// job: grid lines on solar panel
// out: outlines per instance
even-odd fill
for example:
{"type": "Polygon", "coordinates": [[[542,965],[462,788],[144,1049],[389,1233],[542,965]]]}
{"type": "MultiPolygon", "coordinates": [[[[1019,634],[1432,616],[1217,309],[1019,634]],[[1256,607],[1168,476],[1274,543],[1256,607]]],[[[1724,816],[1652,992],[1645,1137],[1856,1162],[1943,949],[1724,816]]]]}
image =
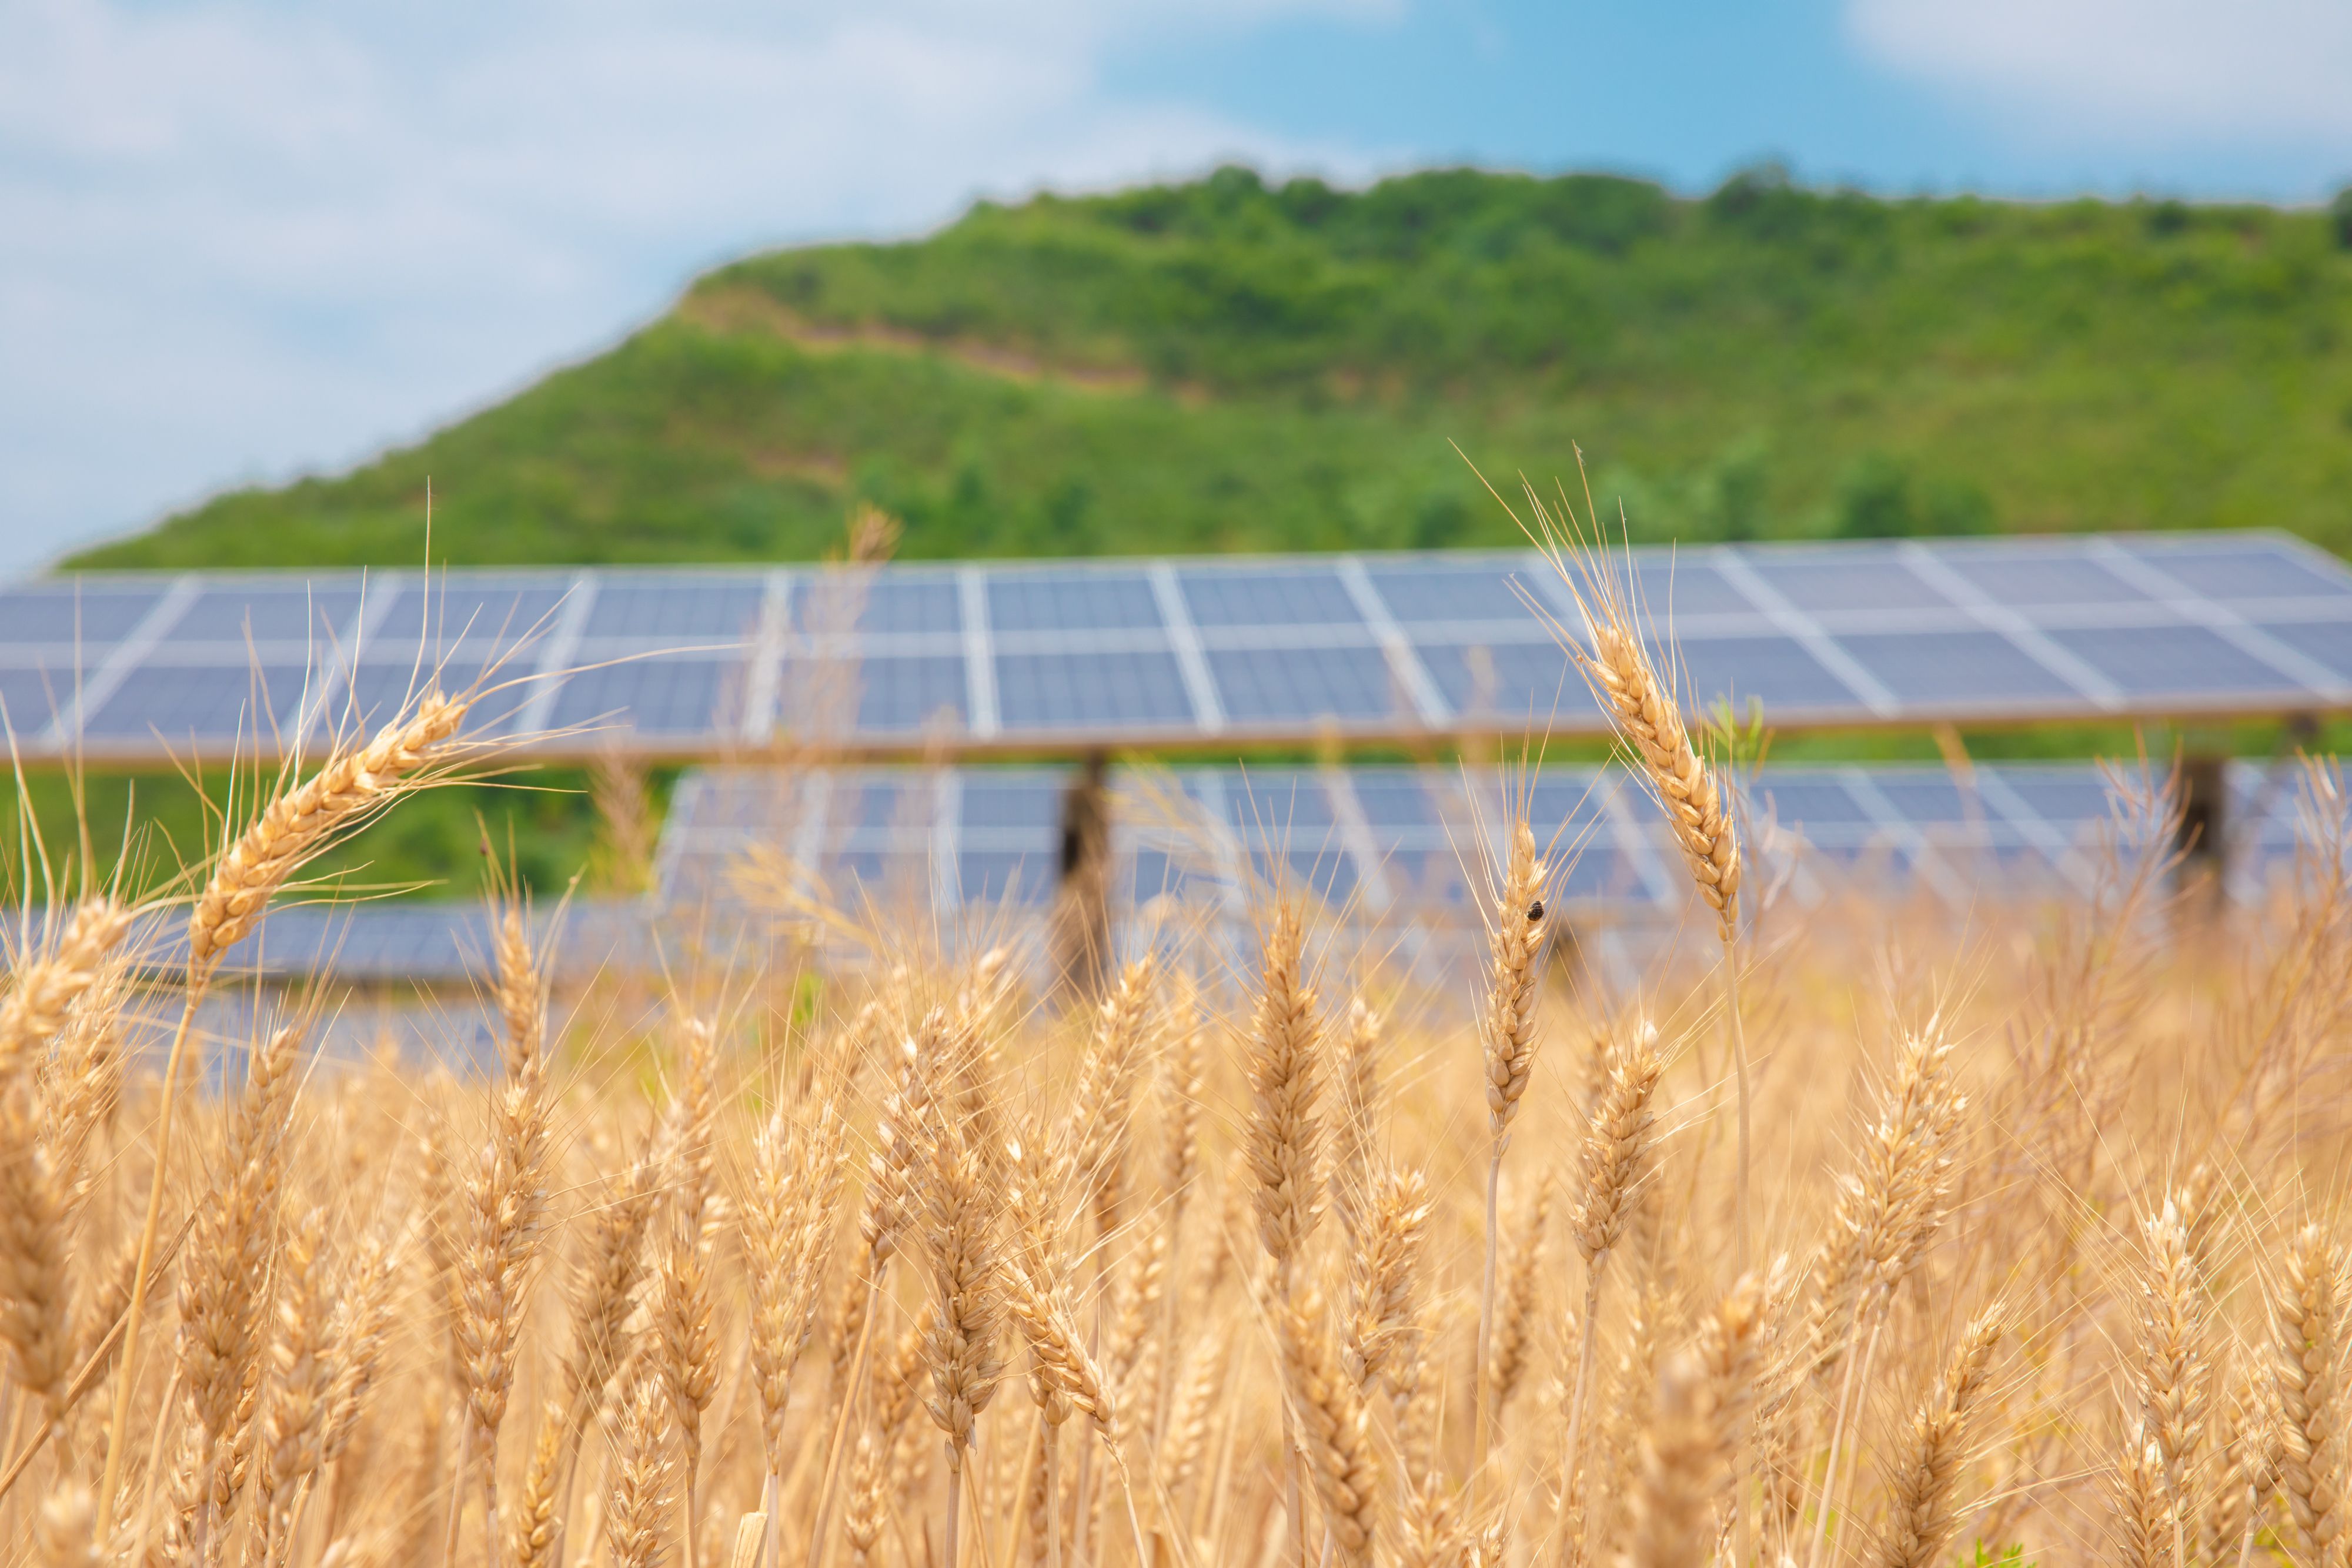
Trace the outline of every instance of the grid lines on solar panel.
{"type": "Polygon", "coordinates": [[[985,591],[990,628],[998,634],[1118,629],[1161,629],[1162,622],[1149,579],[1144,573],[1106,570],[1061,571],[998,569],[986,575],[985,591]]]}
{"type": "Polygon", "coordinates": [[[550,722],[558,730],[582,727],[662,736],[700,736],[713,730],[731,684],[740,701],[741,664],[721,658],[673,656],[628,660],[575,673],[565,678],[553,704],[550,722]]]}
{"type": "Polygon", "coordinates": [[[1270,649],[1213,649],[1206,656],[1227,718],[1239,723],[1330,717],[1365,719],[1411,712],[1384,654],[1376,646],[1270,649]]]}
{"type": "Polygon", "coordinates": [[[423,648],[428,662],[439,651],[482,646],[509,649],[543,640],[572,588],[572,578],[436,574],[429,580],[405,580],[372,632],[363,656],[382,658],[423,648]]]}
{"type": "MultiPolygon", "coordinates": [[[[249,639],[256,643],[313,643],[324,651],[347,636],[361,604],[362,587],[357,579],[325,579],[314,584],[230,581],[205,585],[164,632],[166,647],[197,643],[241,646],[249,639]]],[[[387,584],[372,591],[387,596],[394,591],[387,584]]]]}
{"type": "MultiPolygon", "coordinates": [[[[1768,716],[1779,709],[1814,710],[1853,709],[1859,706],[1852,690],[1802,645],[1785,637],[1686,637],[1673,651],[1685,675],[1681,684],[1702,713],[1727,699],[1744,706],[1751,697],[1762,702],[1768,716]]],[[[1666,668],[1663,650],[1657,652],[1661,669],[1666,668]]]]}
{"type": "Polygon", "coordinates": [[[1366,572],[1395,622],[1408,626],[1430,623],[1532,622],[1536,619],[1513,582],[1530,583],[1535,571],[1550,570],[1537,563],[1497,561],[1458,565],[1437,559],[1407,559],[1392,562],[1373,559],[1366,561],[1366,572]]]}
{"type": "Polygon", "coordinates": [[[1109,651],[1088,653],[1000,653],[995,660],[1000,723],[1007,732],[1093,728],[1122,731],[1190,726],[1194,716],[1176,657],[1169,652],[1109,651]]]}
{"type": "Polygon", "coordinates": [[[871,655],[858,661],[827,666],[824,662],[791,660],[784,664],[782,710],[789,716],[801,711],[794,699],[806,695],[808,683],[852,681],[857,693],[856,728],[867,732],[905,733],[927,730],[943,723],[959,728],[968,723],[968,692],[964,659],[959,654],[916,654],[908,655],[871,655]]]}
{"type": "Polygon", "coordinates": [[[2352,682],[2352,620],[2303,621],[2265,621],[2255,623],[2257,630],[2329,671],[2338,681],[2352,682]]]}
{"type": "Polygon", "coordinates": [[[1952,601],[1896,558],[1891,558],[1883,550],[1844,550],[1816,549],[1799,553],[1772,550],[1746,551],[1741,558],[1746,565],[1791,605],[1803,612],[1837,611],[1859,606],[1878,609],[1949,609],[1952,601]]]}
{"type": "Polygon", "coordinates": [[[82,733],[94,739],[124,739],[157,736],[168,744],[192,739],[212,742],[233,739],[271,746],[295,717],[305,691],[307,669],[300,662],[258,665],[240,663],[215,664],[156,664],[135,669],[92,713],[83,715],[82,733]]]}
{"type": "Polygon", "coordinates": [[[93,648],[120,640],[138,627],[169,589],[161,581],[113,587],[76,579],[58,583],[35,583],[0,590],[0,644],[93,648]]]}
{"type": "Polygon", "coordinates": [[[2116,541],[2125,552],[2159,569],[2191,591],[2213,600],[2231,601],[2315,598],[2341,601],[2352,598],[2352,586],[2336,571],[2282,541],[2250,539],[2243,542],[2208,538],[2183,540],[2138,538],[2116,541]]]}
{"type": "Polygon", "coordinates": [[[329,693],[319,716],[321,727],[347,737],[364,737],[391,721],[421,695],[436,688],[450,698],[477,693],[462,732],[469,737],[485,738],[508,735],[537,690],[535,683],[494,692],[488,690],[526,672],[489,657],[456,653],[420,667],[412,660],[364,659],[350,668],[341,690],[329,693]]]}
{"type": "Polygon", "coordinates": [[[1618,572],[1620,580],[1634,599],[1633,606],[1646,621],[1664,628],[1684,617],[1752,617],[1758,606],[1706,559],[1711,552],[1675,553],[1664,556],[1647,552],[1636,558],[1631,573],[1618,572]]]}
{"type": "Polygon", "coordinates": [[[1947,632],[1916,631],[1906,633],[1840,633],[1836,641],[1897,698],[1910,705],[1961,705],[1979,708],[2008,704],[2080,702],[2076,688],[1999,632],[1985,631],[1947,632]]]}
{"type": "Polygon", "coordinates": [[[766,590],[760,580],[747,576],[679,576],[635,580],[607,574],[601,581],[580,630],[583,639],[668,640],[704,645],[749,640],[757,629],[766,590]]]}
{"type": "Polygon", "coordinates": [[[2106,627],[2091,630],[2052,628],[2047,634],[2131,695],[2148,697],[2232,693],[2252,695],[2284,693],[2304,695],[2306,689],[2212,631],[2200,626],[2180,625],[2167,627],[2106,627]]]}
{"type": "Polygon", "coordinates": [[[20,737],[35,736],[69,709],[79,685],[70,666],[60,674],[35,665],[0,667],[0,716],[5,716],[9,729],[20,737]]]}
{"type": "Polygon", "coordinates": [[[952,575],[930,570],[901,569],[877,572],[846,571],[813,574],[801,593],[794,622],[806,632],[836,629],[854,614],[855,629],[867,636],[954,632],[963,629],[960,591],[952,575]]]}
{"type": "Polygon", "coordinates": [[[1539,728],[1554,716],[1572,716],[1580,723],[1597,716],[1586,687],[1558,644],[1548,638],[1540,643],[1418,643],[1416,648],[1442,695],[1456,713],[1481,717],[1526,720],[1539,728]]]}
{"type": "Polygon", "coordinates": [[[1297,565],[1216,567],[1191,564],[1178,567],[1178,579],[1191,618],[1202,628],[1282,625],[1363,626],[1363,617],[1335,568],[1297,565]]]}
{"type": "Polygon", "coordinates": [[[2147,595],[2094,560],[2071,552],[2050,549],[1995,548],[1931,543],[1923,545],[1942,564],[1999,604],[2021,609],[2048,606],[2131,605],[2148,603],[2147,595]]]}

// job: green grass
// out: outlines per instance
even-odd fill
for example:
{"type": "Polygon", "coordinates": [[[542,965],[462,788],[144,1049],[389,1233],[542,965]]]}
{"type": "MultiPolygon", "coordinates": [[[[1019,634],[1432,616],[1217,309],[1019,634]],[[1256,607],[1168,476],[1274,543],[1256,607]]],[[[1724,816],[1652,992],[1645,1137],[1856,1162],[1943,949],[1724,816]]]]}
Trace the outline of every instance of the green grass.
{"type": "Polygon", "coordinates": [[[2352,259],[2331,214],[2168,203],[1885,201],[1746,176],[1696,202],[1626,180],[1433,172],[1354,193],[1229,169],[1197,183],[978,209],[926,240],[795,249],[751,257],[698,280],[677,308],[609,352],[553,374],[516,398],[346,475],[231,494],[79,559],[82,566],[410,563],[422,557],[425,482],[436,495],[436,553],[456,562],[805,559],[830,546],[853,499],[874,499],[907,519],[906,553],[927,557],[1500,543],[1514,532],[1448,443],[1496,476],[1572,477],[1579,442],[1637,538],[1700,539],[1921,531],[2282,527],[2344,550],[2352,536],[2352,259]]]}

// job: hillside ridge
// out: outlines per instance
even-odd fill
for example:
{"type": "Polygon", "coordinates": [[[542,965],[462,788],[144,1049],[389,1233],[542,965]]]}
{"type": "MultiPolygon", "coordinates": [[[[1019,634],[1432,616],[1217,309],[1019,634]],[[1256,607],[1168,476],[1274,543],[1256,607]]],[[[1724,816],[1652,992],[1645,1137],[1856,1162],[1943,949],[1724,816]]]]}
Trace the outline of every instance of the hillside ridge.
{"type": "Polygon", "coordinates": [[[455,562],[809,559],[835,545],[847,507],[866,499],[901,514],[915,558],[1507,544],[1514,530],[1451,444],[1490,476],[1572,474],[1576,445],[1592,455],[1595,489],[1643,540],[2276,526],[2342,551],[2352,538],[2352,213],[2147,201],[2027,204],[1807,190],[1761,168],[1695,200],[1619,177],[1428,171],[1355,191],[1229,168],[1192,183],[990,204],[918,241],[810,246],[751,256],[699,277],[661,319],[504,402],[341,475],[230,493],[75,559],[83,567],[413,563],[421,554],[425,478],[436,492],[435,552],[455,562]]]}

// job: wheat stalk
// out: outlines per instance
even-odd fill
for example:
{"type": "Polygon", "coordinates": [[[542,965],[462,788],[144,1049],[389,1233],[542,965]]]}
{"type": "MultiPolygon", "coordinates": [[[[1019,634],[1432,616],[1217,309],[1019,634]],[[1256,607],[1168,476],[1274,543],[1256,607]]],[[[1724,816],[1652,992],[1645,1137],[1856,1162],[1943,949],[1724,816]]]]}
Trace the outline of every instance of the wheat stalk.
{"type": "Polygon", "coordinates": [[[1543,902],[1549,869],[1538,858],[1532,830],[1523,810],[1516,813],[1507,829],[1508,844],[1489,928],[1488,987],[1480,1016],[1490,1143],[1486,1186],[1486,1244],[1477,1353],[1475,1477],[1481,1470],[1501,1409],[1494,1375],[1497,1366],[1495,1343],[1499,1233],[1499,1184],[1512,1124],[1528,1086],[1538,1042],[1535,1021],[1543,902]]]}
{"type": "Polygon", "coordinates": [[[1955,1492],[1961,1465],[1968,1461],[1969,1422],[1987,1378],[1992,1354],[2007,1325],[2004,1309],[1995,1304],[1972,1320],[1948,1362],[1940,1384],[1913,1416],[1907,1442],[1889,1488],[1892,1499],[1885,1535],[1874,1556],[1881,1568],[1932,1568],[1940,1562],[1956,1526],[1955,1492]]]}
{"type": "Polygon", "coordinates": [[[1745,1273],[1750,1263],[1751,1119],[1748,1063],[1739,1003],[1737,946],[1743,861],[1737,825],[1720,782],[1692,741],[1672,684],[1653,656],[1638,592],[1626,582],[1633,573],[1610,559],[1587,493],[1588,529],[1565,503],[1558,521],[1532,485],[1525,487],[1535,525],[1526,529],[1573,601],[1582,636],[1538,609],[1612,726],[1640,760],[1644,780],[1664,815],[1700,897],[1717,915],[1727,1028],[1731,1035],[1737,1087],[1737,1158],[1735,1193],[1735,1268],[1745,1273]]]}
{"type": "Polygon", "coordinates": [[[153,1171],[143,1219],[95,1526],[100,1539],[110,1533],[120,1485],[122,1449],[139,1365],[138,1342],[158,1231],[179,1076],[197,1007],[226,952],[244,937],[287,880],[341,835],[387,807],[447,752],[469,709],[469,699],[449,699],[436,690],[427,693],[362,747],[333,755],[309,780],[273,795],[248,827],[224,851],[189,915],[185,996],[165,1064],[154,1137],[153,1171]]]}

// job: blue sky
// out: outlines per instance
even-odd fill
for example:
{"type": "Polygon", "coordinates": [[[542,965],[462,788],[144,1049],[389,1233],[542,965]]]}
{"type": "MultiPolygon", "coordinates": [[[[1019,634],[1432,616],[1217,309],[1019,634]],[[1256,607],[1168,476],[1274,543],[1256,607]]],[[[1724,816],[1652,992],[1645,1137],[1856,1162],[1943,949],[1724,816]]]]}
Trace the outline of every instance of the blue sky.
{"type": "Polygon", "coordinates": [[[654,315],[697,269],[763,245],[839,235],[913,234],[951,217],[971,197],[1192,173],[1227,156],[1350,181],[1436,162],[1633,171],[1696,192],[1748,161],[1777,154],[1810,181],[2039,196],[2089,191],[2316,201],[2352,175],[2352,4],[2343,0],[1663,0],[1648,5],[1487,0],[407,0],[397,7],[278,0],[0,0],[0,572],[28,570],[76,542],[133,528],[226,485],[338,468],[501,395],[654,315]]]}

